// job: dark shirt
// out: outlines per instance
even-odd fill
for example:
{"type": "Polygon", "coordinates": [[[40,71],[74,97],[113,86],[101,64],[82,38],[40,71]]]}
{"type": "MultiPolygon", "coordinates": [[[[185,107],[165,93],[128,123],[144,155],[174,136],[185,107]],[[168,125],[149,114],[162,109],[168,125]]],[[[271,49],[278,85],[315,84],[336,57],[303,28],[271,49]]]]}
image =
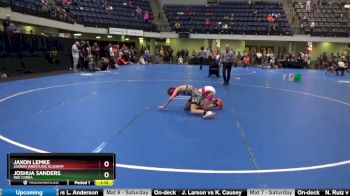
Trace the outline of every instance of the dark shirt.
{"type": "Polygon", "coordinates": [[[99,56],[100,50],[101,49],[97,46],[93,46],[92,48],[92,52],[91,50],[92,55],[97,56],[99,56]]]}
{"type": "Polygon", "coordinates": [[[151,57],[147,55],[144,55],[144,61],[148,63],[152,62],[151,61],[151,57]]]}
{"type": "Polygon", "coordinates": [[[12,23],[8,20],[4,20],[3,23],[4,31],[7,31],[9,26],[10,26],[10,23],[12,23]]]}

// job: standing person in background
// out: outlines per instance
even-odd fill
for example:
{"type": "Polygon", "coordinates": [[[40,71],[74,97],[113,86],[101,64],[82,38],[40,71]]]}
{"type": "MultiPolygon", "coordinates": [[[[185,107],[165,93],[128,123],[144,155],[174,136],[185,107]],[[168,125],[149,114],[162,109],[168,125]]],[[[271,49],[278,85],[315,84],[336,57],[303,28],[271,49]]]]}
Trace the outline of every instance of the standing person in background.
{"type": "Polygon", "coordinates": [[[264,65],[264,67],[267,61],[267,55],[265,49],[262,53],[262,65],[264,65]]]}
{"type": "Polygon", "coordinates": [[[185,50],[182,48],[180,52],[180,54],[183,58],[185,55],[185,50]]]}
{"type": "Polygon", "coordinates": [[[108,54],[110,66],[114,68],[115,64],[115,51],[114,51],[111,43],[109,43],[108,46],[108,54]]]}
{"type": "Polygon", "coordinates": [[[146,49],[143,45],[142,45],[139,52],[140,56],[143,56],[146,49]]]}
{"type": "Polygon", "coordinates": [[[109,57],[109,49],[110,43],[106,45],[105,46],[103,49],[103,55],[102,56],[110,58],[109,57]]]}
{"type": "Polygon", "coordinates": [[[156,58],[156,62],[159,62],[160,61],[160,57],[159,52],[160,52],[160,48],[156,48],[155,51],[155,56],[154,57],[156,58]]]}
{"type": "Polygon", "coordinates": [[[242,51],[238,51],[237,58],[237,64],[236,67],[239,63],[240,66],[242,59],[243,61],[243,58],[241,52],[242,51]]]}
{"type": "Polygon", "coordinates": [[[209,49],[209,52],[208,57],[210,63],[215,57],[215,55],[212,49],[209,49]]]}
{"type": "Polygon", "coordinates": [[[89,41],[86,41],[85,45],[84,58],[84,65],[86,70],[89,70],[89,63],[91,58],[88,57],[91,55],[91,47],[89,43],[89,41]]]}
{"type": "Polygon", "coordinates": [[[164,62],[169,62],[170,60],[169,59],[169,55],[168,50],[165,49],[164,52],[164,62]]]}
{"type": "Polygon", "coordinates": [[[82,66],[82,70],[88,69],[88,65],[89,61],[88,56],[89,55],[88,52],[88,47],[87,42],[83,41],[81,41],[81,50],[82,66]]]}
{"type": "Polygon", "coordinates": [[[209,58],[210,54],[210,50],[211,49],[207,48],[206,53],[206,58],[209,58]]]}
{"type": "Polygon", "coordinates": [[[181,54],[180,55],[180,50],[178,50],[176,54],[176,57],[179,58],[181,54]]]}
{"type": "Polygon", "coordinates": [[[222,54],[222,58],[221,59],[223,66],[223,77],[224,81],[223,85],[229,85],[230,76],[232,67],[232,65],[235,65],[236,67],[237,61],[237,57],[231,49],[229,45],[230,44],[226,44],[225,46],[225,50],[222,54]]]}
{"type": "Polygon", "coordinates": [[[203,46],[202,45],[201,50],[198,55],[199,57],[200,70],[202,70],[202,65],[203,67],[204,60],[207,56],[207,52],[205,51],[203,46]]]}
{"type": "Polygon", "coordinates": [[[339,58],[337,61],[339,62],[337,62],[336,71],[336,75],[339,76],[339,71],[341,71],[341,76],[344,76],[344,72],[347,68],[347,67],[342,59],[339,58]]]}
{"type": "Polygon", "coordinates": [[[127,62],[129,62],[129,50],[127,46],[125,45],[123,45],[123,50],[120,50],[119,54],[121,54],[117,57],[115,58],[121,57],[127,62]]]}
{"type": "Polygon", "coordinates": [[[216,75],[218,79],[219,77],[220,79],[220,71],[221,55],[219,50],[218,50],[213,58],[213,59],[210,64],[209,68],[209,72],[208,77],[210,77],[212,75],[216,75]]]}
{"type": "Polygon", "coordinates": [[[173,50],[170,46],[168,49],[169,57],[170,64],[171,63],[173,63],[173,50]]]}
{"type": "Polygon", "coordinates": [[[76,41],[75,44],[72,45],[72,50],[73,66],[73,71],[76,72],[77,72],[77,68],[79,61],[79,45],[80,45],[78,41],[76,41]]]}
{"type": "Polygon", "coordinates": [[[318,65],[317,63],[317,65],[319,69],[323,70],[325,68],[322,67],[323,63],[323,57],[321,53],[317,58],[318,65]]]}
{"type": "Polygon", "coordinates": [[[258,66],[259,68],[262,64],[262,54],[259,50],[256,54],[256,63],[258,66]]]}
{"type": "Polygon", "coordinates": [[[275,57],[272,57],[270,61],[269,66],[271,68],[277,68],[276,64],[275,57]]]}
{"type": "Polygon", "coordinates": [[[249,56],[251,60],[251,64],[254,65],[255,65],[256,59],[256,54],[254,50],[252,51],[251,51],[249,56]]]}
{"type": "Polygon", "coordinates": [[[90,43],[89,45],[89,41],[87,41],[86,44],[86,48],[88,55],[91,55],[92,49],[90,43]]]}
{"type": "Polygon", "coordinates": [[[197,55],[196,51],[193,49],[192,52],[192,58],[195,58],[197,55]]]}
{"type": "Polygon", "coordinates": [[[99,47],[97,42],[94,42],[93,47],[92,45],[91,53],[93,56],[93,58],[96,64],[97,64],[99,59],[100,59],[100,47],[99,47]]]}
{"type": "Polygon", "coordinates": [[[3,28],[4,32],[7,32],[9,27],[11,23],[10,16],[8,13],[6,16],[6,18],[3,22],[3,28]]]}
{"type": "Polygon", "coordinates": [[[187,65],[188,64],[189,52],[187,49],[185,49],[184,54],[184,61],[187,65]]]}
{"type": "Polygon", "coordinates": [[[83,60],[83,50],[85,43],[84,41],[80,41],[79,46],[79,61],[78,66],[81,72],[83,67],[84,66],[83,63],[84,63],[83,60]]]}
{"type": "Polygon", "coordinates": [[[122,56],[123,54],[122,50],[119,50],[119,46],[115,45],[112,45],[112,49],[114,54],[115,61],[116,63],[117,58],[122,56]]]}
{"type": "Polygon", "coordinates": [[[164,61],[164,50],[162,46],[161,45],[159,52],[159,60],[160,62],[158,63],[163,63],[164,61]]]}
{"type": "Polygon", "coordinates": [[[131,45],[129,51],[129,61],[132,61],[130,62],[135,63],[136,61],[136,57],[135,59],[136,54],[136,50],[135,50],[133,45],[131,45]]]}
{"type": "Polygon", "coordinates": [[[231,50],[233,54],[233,58],[232,62],[234,67],[237,67],[238,65],[239,58],[238,60],[236,53],[233,49],[229,49],[231,50]]]}

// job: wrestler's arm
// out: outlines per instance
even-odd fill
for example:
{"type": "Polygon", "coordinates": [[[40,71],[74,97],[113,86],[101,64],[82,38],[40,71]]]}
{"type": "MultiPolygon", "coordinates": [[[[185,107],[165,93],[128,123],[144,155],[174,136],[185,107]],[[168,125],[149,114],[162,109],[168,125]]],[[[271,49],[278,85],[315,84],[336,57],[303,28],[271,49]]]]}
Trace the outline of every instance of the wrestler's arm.
{"type": "Polygon", "coordinates": [[[180,91],[182,90],[182,86],[179,87],[178,87],[174,90],[173,94],[169,97],[164,105],[159,106],[159,109],[163,109],[167,107],[175,98],[180,91]]]}

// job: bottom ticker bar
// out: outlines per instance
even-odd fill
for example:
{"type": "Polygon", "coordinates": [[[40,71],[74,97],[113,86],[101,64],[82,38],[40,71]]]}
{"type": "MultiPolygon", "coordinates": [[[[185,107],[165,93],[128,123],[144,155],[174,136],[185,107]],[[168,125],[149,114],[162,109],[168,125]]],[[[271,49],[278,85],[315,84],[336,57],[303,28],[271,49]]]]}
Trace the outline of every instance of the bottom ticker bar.
{"type": "Polygon", "coordinates": [[[27,187],[23,188],[12,188],[0,190],[0,196],[24,196],[28,195],[33,196],[56,196],[81,196],[85,195],[90,196],[150,196],[200,196],[204,195],[215,196],[350,196],[350,191],[343,189],[101,189],[83,189],[79,188],[71,189],[50,189],[32,188],[27,187]]]}

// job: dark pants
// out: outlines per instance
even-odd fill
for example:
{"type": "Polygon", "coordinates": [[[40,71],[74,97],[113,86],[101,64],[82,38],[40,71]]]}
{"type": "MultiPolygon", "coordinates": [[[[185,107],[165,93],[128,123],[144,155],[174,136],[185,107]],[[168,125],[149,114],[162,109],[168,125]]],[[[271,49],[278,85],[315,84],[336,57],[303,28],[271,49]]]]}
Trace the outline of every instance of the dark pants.
{"type": "Polygon", "coordinates": [[[256,63],[260,66],[262,63],[262,58],[257,58],[256,63]]]}
{"type": "Polygon", "coordinates": [[[232,63],[223,63],[223,71],[222,69],[223,73],[223,78],[225,83],[229,83],[232,66],[232,63]]]}
{"type": "Polygon", "coordinates": [[[204,62],[204,58],[202,57],[201,56],[199,60],[200,68],[201,70],[204,62]]]}
{"type": "Polygon", "coordinates": [[[116,57],[110,57],[109,59],[109,63],[110,67],[115,68],[115,63],[116,65],[115,58],[116,57]]]}
{"type": "Polygon", "coordinates": [[[339,75],[338,71],[341,71],[341,76],[345,76],[344,75],[345,68],[341,68],[340,67],[336,68],[336,75],[338,76],[339,75]]]}
{"type": "Polygon", "coordinates": [[[83,59],[82,70],[88,70],[89,68],[89,60],[86,58],[83,59]]]}
{"type": "Polygon", "coordinates": [[[107,63],[103,63],[101,66],[101,71],[104,71],[108,69],[109,64],[107,63]]]}

